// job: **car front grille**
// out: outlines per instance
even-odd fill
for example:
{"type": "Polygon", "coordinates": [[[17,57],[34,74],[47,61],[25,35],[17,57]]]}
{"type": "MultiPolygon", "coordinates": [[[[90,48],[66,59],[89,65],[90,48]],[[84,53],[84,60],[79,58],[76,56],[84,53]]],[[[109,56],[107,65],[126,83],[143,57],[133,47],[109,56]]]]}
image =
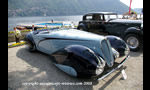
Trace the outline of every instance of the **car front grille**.
{"type": "Polygon", "coordinates": [[[103,39],[105,40],[102,40],[101,44],[101,48],[103,53],[104,59],[109,67],[112,67],[114,62],[113,54],[110,43],[109,42],[107,39],[103,39]]]}

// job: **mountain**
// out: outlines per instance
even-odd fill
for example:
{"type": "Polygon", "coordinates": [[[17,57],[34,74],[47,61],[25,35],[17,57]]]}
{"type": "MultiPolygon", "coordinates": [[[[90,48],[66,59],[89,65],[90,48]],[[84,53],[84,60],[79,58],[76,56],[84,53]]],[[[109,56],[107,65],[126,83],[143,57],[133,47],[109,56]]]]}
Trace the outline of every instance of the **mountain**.
{"type": "Polygon", "coordinates": [[[82,15],[89,12],[93,12],[108,11],[115,12],[119,14],[123,14],[123,13],[128,11],[128,6],[127,6],[118,0],[8,0],[8,17],[19,16],[41,16],[45,15],[49,16],[60,15],[82,15]]]}
{"type": "Polygon", "coordinates": [[[141,14],[142,12],[142,8],[135,8],[133,9],[136,13],[141,14]]]}

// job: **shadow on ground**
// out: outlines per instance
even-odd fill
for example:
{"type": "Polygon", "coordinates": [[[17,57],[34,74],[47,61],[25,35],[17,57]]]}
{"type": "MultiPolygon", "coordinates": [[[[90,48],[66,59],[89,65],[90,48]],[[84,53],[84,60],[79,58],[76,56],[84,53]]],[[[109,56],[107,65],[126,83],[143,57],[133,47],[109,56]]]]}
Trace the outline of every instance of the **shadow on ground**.
{"type": "Polygon", "coordinates": [[[35,89],[44,89],[42,88],[49,89],[57,90],[59,89],[63,90],[66,89],[77,90],[83,88],[87,90],[92,90],[93,87],[91,83],[91,85],[81,85],[82,84],[84,84],[86,82],[91,82],[91,80],[87,79],[87,80],[75,78],[75,77],[70,76],[57,68],[51,61],[48,55],[44,54],[40,52],[31,53],[25,48],[21,48],[21,50],[20,48],[16,54],[17,57],[24,61],[24,62],[28,64],[20,67],[24,67],[24,70],[20,71],[15,70],[17,71],[9,72],[8,75],[8,83],[9,87],[16,89],[21,88],[26,89],[30,88],[35,89]],[[31,84],[38,83],[38,85],[33,85],[31,84]],[[74,84],[78,84],[80,83],[80,85],[75,85],[71,85],[74,84]],[[41,84],[44,83],[43,85],[41,84]]]}
{"type": "MultiPolygon", "coordinates": [[[[130,51],[130,56],[135,57],[137,57],[141,55],[142,53],[143,55],[143,49],[139,49],[141,50],[134,52],[136,51],[130,51]]],[[[142,57],[143,57],[143,56],[142,55],[142,57]]]]}
{"type": "MultiPolygon", "coordinates": [[[[56,90],[60,89],[62,90],[66,89],[76,90],[93,90],[93,86],[101,83],[99,82],[101,81],[97,81],[92,79],[80,79],[70,76],[57,68],[58,67],[54,66],[49,57],[49,56],[40,52],[31,53],[25,48],[20,48],[16,54],[16,56],[22,60],[29,65],[23,66],[25,70],[21,71],[17,71],[11,72],[8,73],[8,86],[15,89],[21,88],[26,89],[30,88],[35,89],[43,89],[43,88],[52,90],[56,90]],[[83,85],[87,82],[93,83],[89,85],[83,85]],[[62,83],[71,83],[68,85],[62,85],[62,83]],[[70,85],[73,84],[79,84],[80,82],[80,85],[70,85]],[[40,85],[41,83],[45,83],[45,84],[45,85],[40,85]],[[50,85],[47,85],[46,86],[46,82],[48,84],[50,85]],[[39,84],[37,86],[36,82],[37,83],[39,84]],[[36,85],[33,85],[34,84],[36,85]]],[[[120,71],[114,75],[111,79],[107,80],[101,80],[105,83],[98,89],[100,90],[104,90],[114,79],[120,75],[120,71]]],[[[133,54],[132,56],[140,55],[138,54],[141,52],[137,53],[135,51],[136,55],[133,54]]]]}

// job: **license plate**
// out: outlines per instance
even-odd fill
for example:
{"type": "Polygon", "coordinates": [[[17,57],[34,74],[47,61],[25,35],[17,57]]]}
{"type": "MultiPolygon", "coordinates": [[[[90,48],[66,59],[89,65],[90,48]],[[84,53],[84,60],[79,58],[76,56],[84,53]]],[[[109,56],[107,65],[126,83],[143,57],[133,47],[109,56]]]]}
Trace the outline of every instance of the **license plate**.
{"type": "Polygon", "coordinates": [[[126,75],[124,68],[121,72],[123,76],[124,81],[126,78],[127,80],[127,73],[126,75]]]}

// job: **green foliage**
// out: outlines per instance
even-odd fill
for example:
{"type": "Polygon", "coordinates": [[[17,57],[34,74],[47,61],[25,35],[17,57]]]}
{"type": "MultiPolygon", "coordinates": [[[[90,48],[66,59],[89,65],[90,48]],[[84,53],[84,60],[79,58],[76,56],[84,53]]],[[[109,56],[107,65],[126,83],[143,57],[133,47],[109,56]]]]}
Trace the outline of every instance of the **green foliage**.
{"type": "Polygon", "coordinates": [[[8,45],[8,48],[17,47],[18,46],[25,45],[27,43],[25,42],[21,42],[19,43],[15,43],[8,45]]]}
{"type": "MultiPolygon", "coordinates": [[[[21,34],[23,32],[29,32],[33,30],[27,29],[25,30],[21,30],[21,34]]],[[[14,31],[9,31],[8,34],[9,35],[14,33],[14,31]]]]}

